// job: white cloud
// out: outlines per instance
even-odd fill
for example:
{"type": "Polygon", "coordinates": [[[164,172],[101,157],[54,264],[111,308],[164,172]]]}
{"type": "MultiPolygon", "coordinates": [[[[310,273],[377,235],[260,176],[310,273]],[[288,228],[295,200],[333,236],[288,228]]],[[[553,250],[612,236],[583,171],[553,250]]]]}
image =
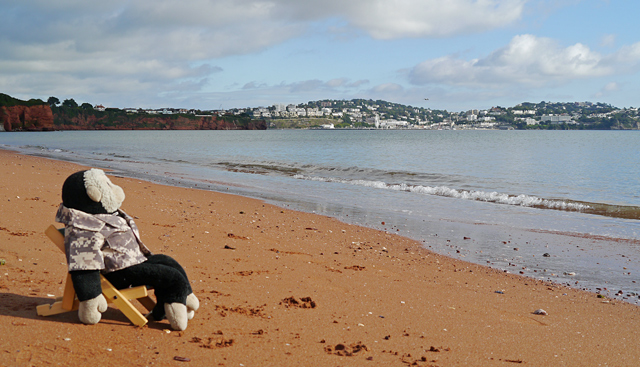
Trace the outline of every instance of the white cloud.
{"type": "Polygon", "coordinates": [[[326,81],[316,79],[297,82],[286,84],[280,84],[278,87],[288,88],[292,93],[301,93],[316,92],[320,91],[324,92],[331,91],[335,92],[355,89],[369,82],[366,80],[360,80],[352,82],[347,78],[337,78],[326,81]]]}
{"type": "Polygon", "coordinates": [[[288,83],[271,84],[252,82],[246,84],[240,89],[234,88],[224,92],[212,92],[192,93],[188,99],[192,104],[210,106],[214,100],[217,108],[221,103],[223,108],[242,107],[247,107],[247,100],[252,101],[251,106],[266,106],[278,103],[291,103],[296,104],[306,101],[330,98],[337,99],[349,99],[362,97],[371,98],[378,96],[372,94],[367,90],[361,90],[359,87],[370,83],[366,80],[358,80],[353,82],[346,78],[326,80],[315,79],[288,83]]]}
{"type": "Polygon", "coordinates": [[[338,78],[332,79],[328,81],[324,84],[326,87],[335,88],[357,88],[364,85],[369,83],[369,80],[358,80],[351,82],[349,78],[342,77],[344,78],[338,78]]]}
{"type": "Polygon", "coordinates": [[[125,93],[157,93],[174,89],[180,90],[186,86],[201,88],[209,75],[223,70],[210,62],[218,57],[256,52],[295,36],[304,28],[301,24],[280,19],[269,10],[274,7],[269,2],[192,0],[180,2],[166,0],[150,1],[113,1],[96,4],[79,1],[9,0],[0,4],[0,90],[22,89],[33,80],[50,80],[52,85],[61,85],[46,91],[41,84],[36,89],[37,93],[52,93],[65,83],[67,90],[74,89],[88,90],[98,85],[105,89],[125,85],[129,87],[125,93]]]}
{"type": "Polygon", "coordinates": [[[493,0],[450,0],[446,1],[438,0],[398,0],[394,1],[380,0],[374,1],[351,1],[351,6],[347,7],[347,18],[351,24],[366,31],[373,37],[379,39],[392,39],[410,37],[441,37],[485,31],[506,26],[520,19],[526,0],[505,1],[493,0]]]}
{"type": "MultiPolygon", "coordinates": [[[[79,0],[5,0],[0,3],[0,90],[26,90],[26,85],[32,85],[36,94],[75,90],[116,90],[126,85],[128,93],[165,93],[191,87],[195,93],[205,85],[209,74],[222,71],[212,60],[228,56],[256,53],[287,40],[304,35],[306,31],[328,19],[338,19],[341,27],[379,39],[392,39],[406,37],[440,37],[482,31],[503,26],[519,19],[526,0],[349,0],[311,0],[307,1],[289,0],[116,0],[96,3],[79,0]],[[36,84],[37,79],[51,84],[50,90],[36,84]]],[[[312,88],[355,88],[369,81],[354,81],[350,87],[343,78],[326,82],[301,82],[292,88],[297,91],[312,88]]]]}
{"type": "Polygon", "coordinates": [[[603,90],[608,92],[613,91],[615,91],[619,89],[619,84],[615,82],[609,82],[611,83],[607,83],[603,88],[603,90]]]}
{"type": "Polygon", "coordinates": [[[410,82],[417,85],[423,85],[433,83],[468,86],[503,87],[509,85],[518,85],[538,87],[561,84],[578,79],[594,78],[637,71],[640,67],[640,43],[624,47],[612,54],[603,55],[580,43],[565,47],[558,44],[555,40],[528,35],[520,35],[513,38],[508,45],[493,52],[485,58],[465,60],[451,56],[447,56],[425,61],[415,66],[409,73],[410,82]]]}
{"type": "Polygon", "coordinates": [[[605,97],[614,93],[618,91],[621,87],[619,83],[615,82],[610,82],[606,84],[599,91],[593,95],[596,98],[600,98],[605,97]]]}
{"type": "MultiPolygon", "coordinates": [[[[123,53],[142,58],[160,57],[181,60],[198,60],[254,52],[303,34],[313,22],[334,18],[343,19],[349,26],[357,28],[377,39],[391,39],[409,37],[440,37],[488,30],[501,27],[519,20],[526,0],[373,0],[319,0],[309,1],[287,0],[146,0],[132,1],[118,0],[98,3],[78,1],[9,0],[0,4],[0,38],[12,45],[30,45],[39,47],[71,42],[74,50],[80,55],[101,52],[123,53]]],[[[11,52],[11,48],[0,51],[0,58],[27,56],[11,52]]]]}
{"type": "Polygon", "coordinates": [[[400,92],[404,90],[403,86],[400,85],[396,83],[385,83],[376,86],[370,90],[376,93],[386,94],[387,93],[393,93],[400,92]]]}
{"type": "MultiPolygon", "coordinates": [[[[309,33],[338,31],[355,37],[388,40],[403,38],[439,38],[473,34],[514,25],[522,18],[525,6],[538,3],[530,0],[247,0],[117,0],[98,2],[78,0],[2,0],[0,4],[0,92],[17,91],[30,99],[42,93],[106,104],[146,105],[169,103],[180,96],[192,96],[208,103],[210,98],[224,97],[224,93],[207,97],[202,90],[223,89],[211,85],[220,79],[228,86],[231,78],[215,78],[215,73],[227,73],[216,65],[218,59],[231,56],[253,54],[259,59],[261,51],[309,33]]],[[[241,93],[263,100],[273,97],[293,98],[294,92],[306,98],[349,97],[358,92],[372,98],[384,96],[390,100],[424,94],[422,89],[452,85],[545,85],[598,75],[611,75],[638,67],[640,45],[627,46],[610,55],[602,55],[581,44],[563,48],[553,40],[525,35],[514,38],[510,44],[480,59],[470,60],[449,56],[428,60],[414,67],[409,74],[410,80],[420,90],[383,80],[371,87],[368,79],[330,78],[346,74],[340,71],[322,80],[313,80],[317,75],[305,76],[308,80],[271,85],[239,79],[232,81],[238,84],[226,92],[241,93]]],[[[267,66],[252,61],[249,65],[267,66]]]]}
{"type": "Polygon", "coordinates": [[[345,78],[335,78],[337,79],[333,79],[326,82],[326,84],[328,87],[332,87],[334,88],[343,86],[346,83],[347,79],[345,78]]]}
{"type": "Polygon", "coordinates": [[[368,84],[371,82],[367,79],[360,79],[362,80],[358,80],[351,83],[348,83],[346,86],[350,88],[357,88],[364,85],[368,84]]]}
{"type": "Polygon", "coordinates": [[[479,32],[504,27],[515,22],[521,18],[525,5],[529,0],[392,0],[326,0],[320,1],[274,0],[269,3],[274,5],[274,13],[285,15],[293,19],[316,20],[324,18],[342,18],[352,27],[359,29],[377,39],[394,39],[411,37],[442,37],[479,32]]]}
{"type": "Polygon", "coordinates": [[[600,46],[605,47],[611,47],[615,46],[616,40],[616,35],[611,34],[607,34],[602,37],[600,41],[600,46]]]}

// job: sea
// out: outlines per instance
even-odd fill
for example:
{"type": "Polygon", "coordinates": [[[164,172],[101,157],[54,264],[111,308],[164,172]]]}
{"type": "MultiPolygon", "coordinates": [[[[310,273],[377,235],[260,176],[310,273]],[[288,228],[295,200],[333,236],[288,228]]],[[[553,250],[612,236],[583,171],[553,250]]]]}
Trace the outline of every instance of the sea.
{"type": "Polygon", "coordinates": [[[12,132],[0,133],[0,148],[112,170],[112,174],[164,184],[209,190],[257,198],[282,207],[334,217],[342,221],[412,238],[434,252],[511,273],[579,288],[636,304],[640,301],[640,131],[396,130],[336,130],[201,131],[102,131],[12,132]]]}

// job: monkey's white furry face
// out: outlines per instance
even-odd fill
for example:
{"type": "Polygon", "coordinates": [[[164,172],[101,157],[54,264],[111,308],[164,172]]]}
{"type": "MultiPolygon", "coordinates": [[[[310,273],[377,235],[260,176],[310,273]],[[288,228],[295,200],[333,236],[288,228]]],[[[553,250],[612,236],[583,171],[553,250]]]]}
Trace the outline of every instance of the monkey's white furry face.
{"type": "Polygon", "coordinates": [[[91,200],[101,203],[107,212],[112,213],[118,210],[126,197],[122,188],[112,183],[110,180],[102,170],[94,168],[86,171],[84,174],[84,184],[87,193],[91,200]]]}

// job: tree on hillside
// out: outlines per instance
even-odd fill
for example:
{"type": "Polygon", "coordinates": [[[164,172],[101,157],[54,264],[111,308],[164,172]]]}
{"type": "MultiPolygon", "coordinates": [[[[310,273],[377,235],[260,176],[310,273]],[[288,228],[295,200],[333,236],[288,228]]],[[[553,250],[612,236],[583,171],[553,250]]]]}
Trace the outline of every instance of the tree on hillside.
{"type": "Polygon", "coordinates": [[[62,104],[62,106],[67,107],[73,108],[77,108],[78,106],[77,102],[73,99],[66,99],[62,104]]]}
{"type": "Polygon", "coordinates": [[[53,96],[52,96],[48,98],[47,103],[48,103],[50,107],[54,107],[60,104],[60,100],[57,98],[53,96]]]}
{"type": "Polygon", "coordinates": [[[83,103],[80,107],[85,110],[93,110],[93,106],[89,103],[85,103],[87,102],[83,103]]]}

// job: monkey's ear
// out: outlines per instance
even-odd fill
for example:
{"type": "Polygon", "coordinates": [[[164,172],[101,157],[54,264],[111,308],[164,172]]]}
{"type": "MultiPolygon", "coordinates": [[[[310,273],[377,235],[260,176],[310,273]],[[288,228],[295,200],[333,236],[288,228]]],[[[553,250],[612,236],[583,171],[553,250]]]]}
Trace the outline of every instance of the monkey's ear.
{"type": "Polygon", "coordinates": [[[102,198],[102,194],[98,187],[92,185],[90,186],[86,186],[86,191],[89,198],[95,202],[100,202],[102,198]]]}
{"type": "Polygon", "coordinates": [[[114,213],[120,206],[125,198],[124,191],[118,186],[112,183],[103,171],[95,168],[84,172],[84,184],[86,192],[89,198],[95,202],[100,203],[107,212],[108,213],[114,213]]]}

